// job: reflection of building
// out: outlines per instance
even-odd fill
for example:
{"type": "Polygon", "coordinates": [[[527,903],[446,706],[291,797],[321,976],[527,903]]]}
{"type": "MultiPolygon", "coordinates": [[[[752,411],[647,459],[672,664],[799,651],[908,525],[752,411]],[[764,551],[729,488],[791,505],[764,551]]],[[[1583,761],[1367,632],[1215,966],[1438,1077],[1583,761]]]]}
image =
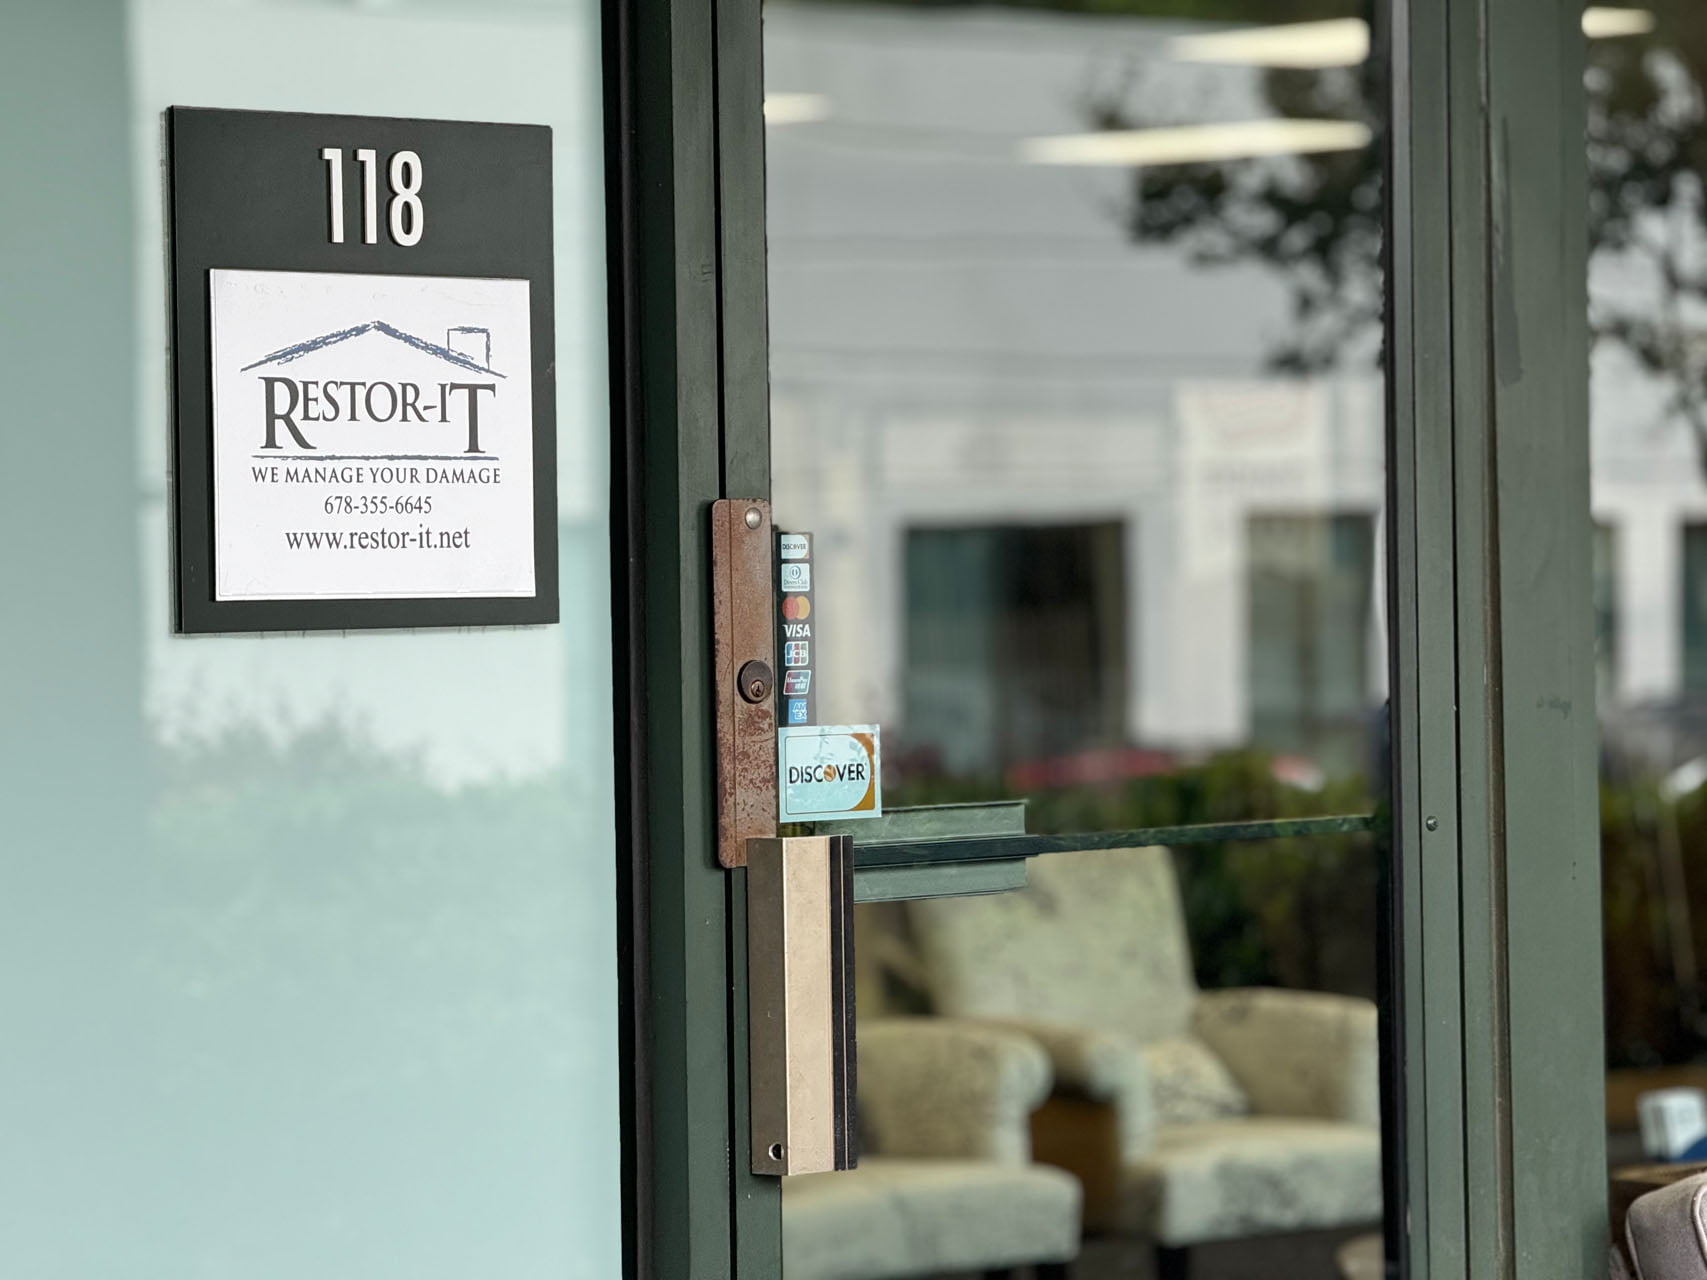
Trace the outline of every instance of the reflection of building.
{"type": "MultiPolygon", "coordinates": [[[[1126,743],[1195,751],[1252,742],[1360,763],[1346,743],[1384,696],[1374,538],[1383,497],[1381,383],[1366,361],[1344,377],[1306,381],[1268,375],[1264,355],[1289,323],[1288,297],[1257,268],[1197,269],[1175,249],[1133,245],[1114,212],[1129,188],[1126,170],[1028,165],[1019,156],[1024,137],[1082,131],[1085,86],[1128,58],[1165,78],[1180,69],[1156,60],[1165,26],[1058,15],[994,16],[816,6],[767,10],[768,91],[818,95],[822,118],[769,131],[774,470],[779,520],[818,533],[822,718],[884,721],[901,744],[933,750],[955,771],[979,771],[1035,755],[1126,743]]],[[[1199,68],[1232,119],[1258,110],[1249,68],[1199,68]]]]}
{"type": "Polygon", "coordinates": [[[1707,486],[1703,485],[1701,460],[1684,425],[1665,418],[1661,389],[1614,348],[1604,346],[1596,355],[1592,388],[1593,496],[1604,572],[1599,583],[1603,653],[1611,658],[1606,678],[1618,703],[1649,702],[1707,690],[1707,593],[1702,592],[1707,553],[1702,526],[1707,524],[1707,486]]]}
{"type": "MultiPolygon", "coordinates": [[[[1125,75],[1150,115],[1242,119],[1266,112],[1252,68],[1177,65],[1164,56],[1169,24],[1078,15],[812,6],[767,9],[768,92],[814,108],[768,133],[774,459],[779,518],[820,534],[823,716],[884,721],[899,742],[928,747],[956,770],[978,770],[1078,744],[1206,750],[1252,742],[1348,765],[1351,735],[1385,697],[1378,537],[1383,496],[1382,382],[1362,353],[1333,378],[1281,378],[1264,361],[1292,320],[1281,284],[1257,265],[1197,266],[1179,248],[1134,243],[1120,224],[1130,170],[1026,164],[1023,139],[1086,130],[1088,95],[1125,75]],[[1056,565],[1050,595],[1027,586],[1019,561],[1056,565]]],[[[1603,696],[1622,704],[1666,702],[1707,687],[1707,490],[1689,433],[1663,416],[1663,391],[1608,346],[1596,355],[1594,496],[1603,696]]],[[[1628,292],[1636,281],[1618,262],[1597,262],[1594,287],[1628,292]]]]}
{"type": "MultiPolygon", "coordinates": [[[[1591,393],[1597,654],[1597,679],[1605,738],[1613,749],[1670,764],[1707,752],[1707,493],[1701,459],[1686,427],[1664,413],[1662,388],[1615,348],[1604,345],[1595,355],[1591,393]]],[[[1600,263],[1593,282],[1600,286],[1619,263],[1600,263]]]]}

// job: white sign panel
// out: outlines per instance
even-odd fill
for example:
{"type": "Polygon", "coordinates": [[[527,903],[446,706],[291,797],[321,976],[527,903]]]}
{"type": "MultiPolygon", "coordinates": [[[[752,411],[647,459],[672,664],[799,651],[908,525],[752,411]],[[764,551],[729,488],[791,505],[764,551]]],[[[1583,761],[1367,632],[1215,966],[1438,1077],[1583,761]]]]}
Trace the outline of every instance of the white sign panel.
{"type": "Polygon", "coordinates": [[[529,293],[527,280],[224,270],[210,271],[214,501],[214,599],[236,601],[490,597],[528,597],[535,594],[534,476],[529,293]]]}
{"type": "Polygon", "coordinates": [[[881,815],[880,729],[875,725],[855,726],[809,726],[785,727],[779,730],[779,819],[785,822],[876,817],[881,815]]]}

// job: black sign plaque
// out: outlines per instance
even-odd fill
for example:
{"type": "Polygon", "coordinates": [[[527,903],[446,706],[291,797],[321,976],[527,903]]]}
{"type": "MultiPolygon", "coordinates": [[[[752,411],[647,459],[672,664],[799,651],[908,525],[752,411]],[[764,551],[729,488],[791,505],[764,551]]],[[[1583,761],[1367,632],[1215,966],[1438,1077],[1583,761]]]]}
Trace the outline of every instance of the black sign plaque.
{"type": "Polygon", "coordinates": [[[531,624],[558,620],[557,576],[551,133],[541,126],[176,108],[168,113],[174,340],[177,626],[184,633],[531,624]]]}

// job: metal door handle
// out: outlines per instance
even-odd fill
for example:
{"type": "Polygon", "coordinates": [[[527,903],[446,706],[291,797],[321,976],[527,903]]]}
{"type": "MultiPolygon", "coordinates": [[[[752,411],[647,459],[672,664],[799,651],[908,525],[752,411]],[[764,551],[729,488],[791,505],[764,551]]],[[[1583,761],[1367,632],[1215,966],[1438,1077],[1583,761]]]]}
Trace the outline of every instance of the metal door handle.
{"type": "Polygon", "coordinates": [[[757,1174],[793,1174],[851,1169],[857,1164],[857,1134],[853,918],[853,841],[847,836],[750,839],[747,848],[750,1109],[753,1171],[757,1174]]]}

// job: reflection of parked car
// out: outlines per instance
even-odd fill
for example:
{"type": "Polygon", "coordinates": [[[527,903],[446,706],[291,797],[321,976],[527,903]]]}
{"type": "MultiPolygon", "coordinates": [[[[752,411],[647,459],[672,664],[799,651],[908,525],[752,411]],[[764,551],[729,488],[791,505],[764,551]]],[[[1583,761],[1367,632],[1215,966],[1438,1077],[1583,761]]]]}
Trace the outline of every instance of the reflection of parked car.
{"type": "MultiPolygon", "coordinates": [[[[1022,795],[1038,791],[1113,784],[1174,774],[1187,764],[1187,758],[1178,753],[1134,747],[1092,749],[1063,756],[1027,760],[1009,767],[1003,778],[1008,794],[1022,795]]],[[[1281,754],[1269,758],[1271,777],[1280,784],[1306,790],[1320,789],[1327,779],[1320,764],[1307,756],[1281,754]]]]}
{"type": "Polygon", "coordinates": [[[1172,773],[1179,767],[1179,758],[1172,753],[1134,747],[1089,749],[1064,756],[1024,761],[1011,766],[1005,773],[1005,783],[1010,794],[1024,794],[1038,790],[1113,783],[1172,773]]]}
{"type": "Polygon", "coordinates": [[[1674,698],[1602,709],[1600,721],[1603,775],[1611,779],[1628,779],[1643,774],[1666,773],[1693,758],[1707,756],[1707,696],[1685,695],[1674,698]]]}

